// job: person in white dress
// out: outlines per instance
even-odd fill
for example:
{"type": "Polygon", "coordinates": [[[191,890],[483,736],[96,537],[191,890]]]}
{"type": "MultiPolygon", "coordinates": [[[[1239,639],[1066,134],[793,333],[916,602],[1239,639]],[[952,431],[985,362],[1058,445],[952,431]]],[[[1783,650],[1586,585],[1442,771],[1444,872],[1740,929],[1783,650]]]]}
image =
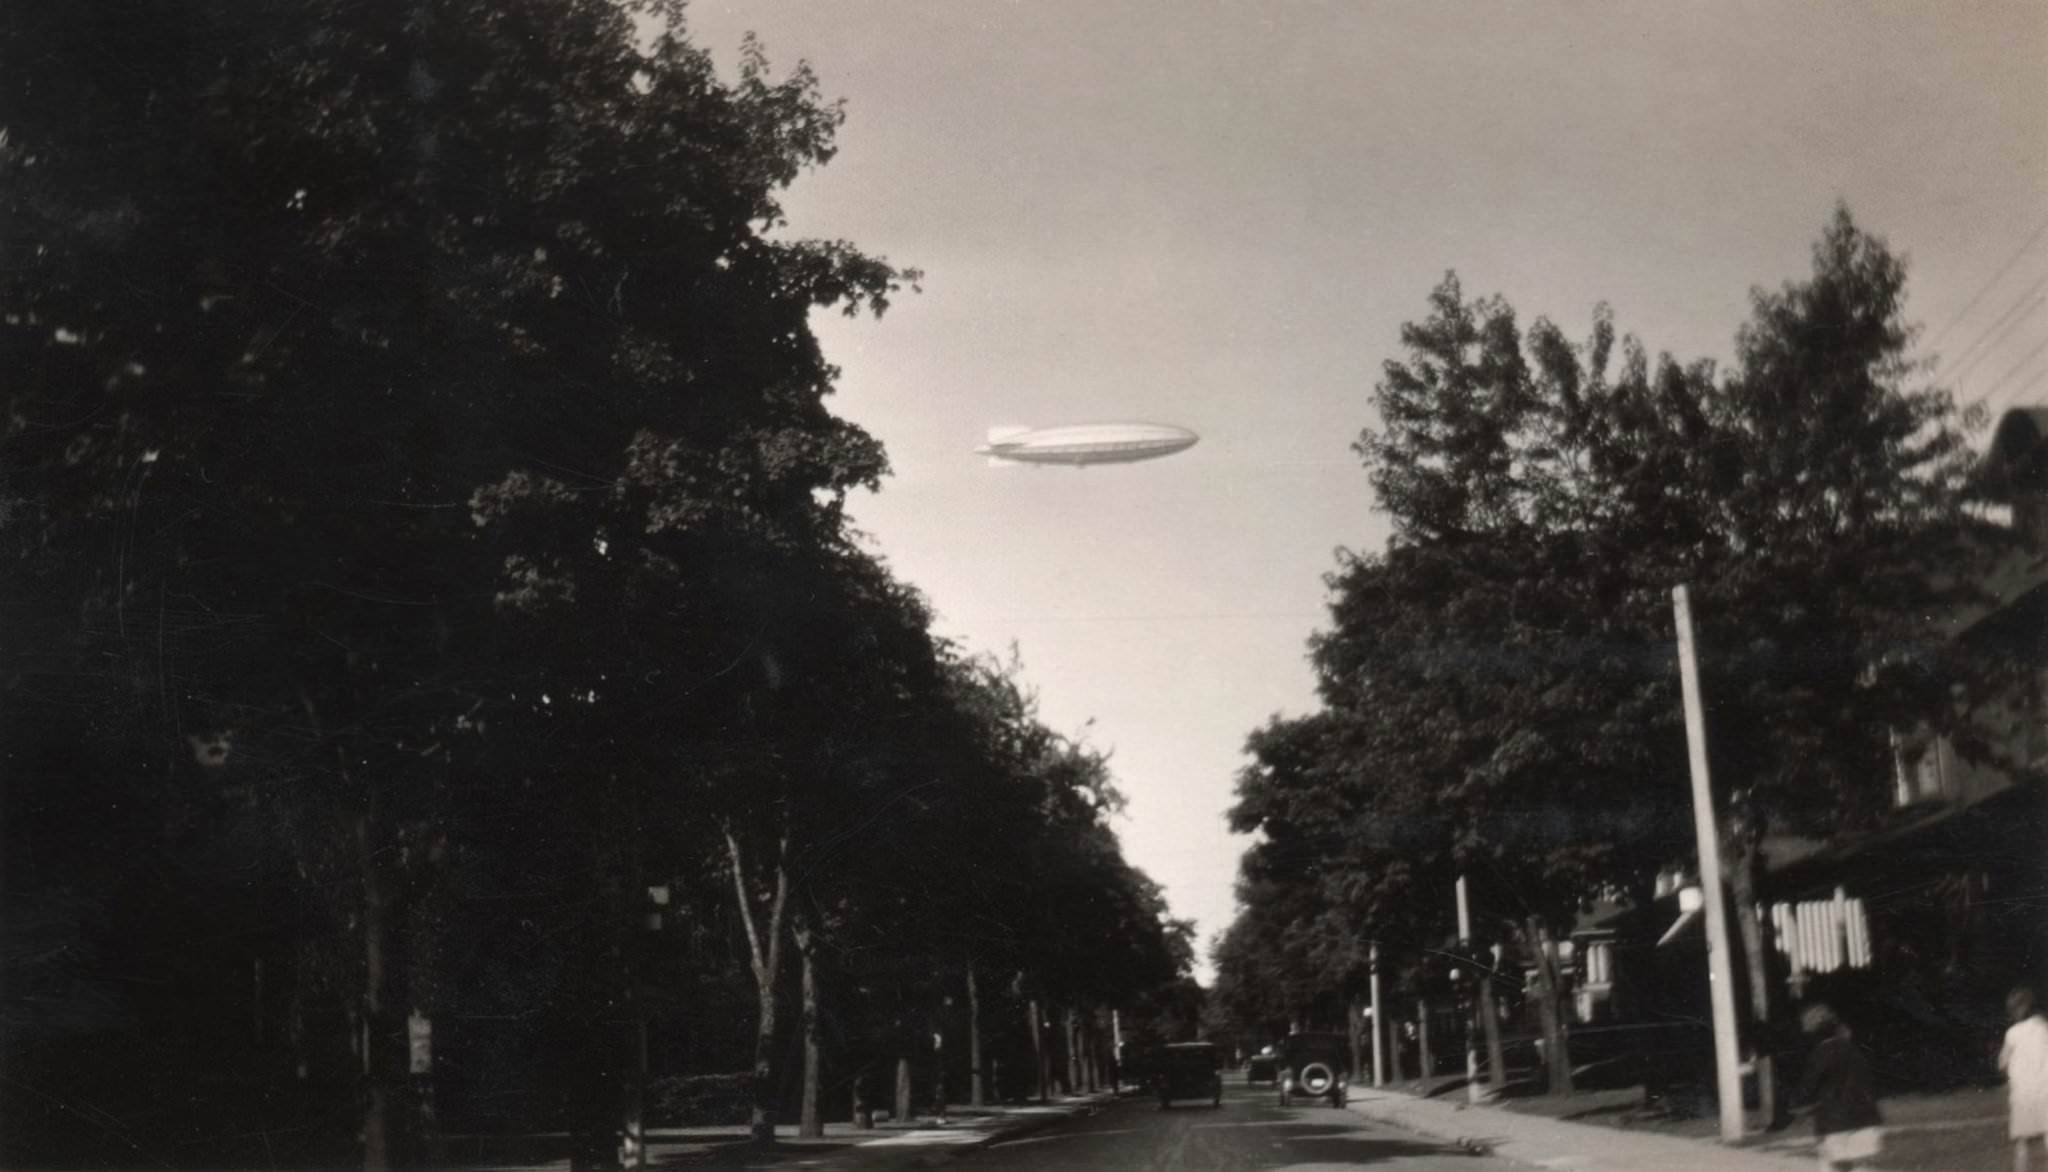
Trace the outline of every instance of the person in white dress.
{"type": "Polygon", "coordinates": [[[2009,1090],[2009,1135],[2013,1148],[2012,1165],[2015,1172],[2026,1172],[2038,1168],[2048,1172],[2048,1152],[2044,1152],[2044,1136],[2048,1136],[2048,1022],[2036,1010],[2034,995],[2030,989],[2017,988],[2007,997],[2007,1009],[2013,1023],[2006,1032],[1998,1063],[2007,1078],[2009,1090]]]}

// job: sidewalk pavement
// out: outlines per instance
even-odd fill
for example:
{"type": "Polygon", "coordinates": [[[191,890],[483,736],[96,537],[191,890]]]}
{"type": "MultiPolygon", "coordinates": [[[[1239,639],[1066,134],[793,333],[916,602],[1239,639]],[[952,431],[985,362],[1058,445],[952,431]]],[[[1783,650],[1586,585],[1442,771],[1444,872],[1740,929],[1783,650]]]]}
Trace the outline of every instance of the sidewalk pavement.
{"type": "MultiPolygon", "coordinates": [[[[1573,1121],[1533,1112],[1528,1107],[1468,1106],[1462,1095],[1426,1098],[1402,1091],[1352,1087],[1352,1108],[1374,1119],[1544,1167],[1579,1172],[1678,1172],[1815,1167],[1816,1143],[1806,1116],[1786,1130],[1750,1135],[1739,1148],[1722,1145],[1711,1119],[1695,1120],[1680,1134],[1646,1121],[1633,1127],[1618,1126],[1612,1107],[1593,1107],[1583,1113],[1607,1122],[1573,1121]]],[[[1999,1172],[2007,1166],[2004,1091],[1993,1088],[1888,1097],[1879,1102],[1886,1119],[1882,1151],[1867,1167],[1902,1172],[1999,1172]]]]}
{"type": "MultiPolygon", "coordinates": [[[[651,1169],[692,1168],[777,1172],[802,1168],[813,1172],[941,1165],[964,1153],[1090,1112],[1115,1099],[1111,1092],[1058,1097],[1049,1103],[957,1108],[942,1123],[930,1117],[879,1123],[872,1130],[860,1130],[845,1122],[827,1123],[822,1139],[800,1139],[793,1124],[778,1126],[775,1146],[755,1147],[744,1125],[649,1129],[646,1166],[651,1169]]],[[[444,1165],[472,1172],[567,1172],[566,1135],[450,1136],[444,1142],[444,1165]]]]}
{"type": "Polygon", "coordinates": [[[1404,1093],[1353,1086],[1350,1091],[1350,1109],[1378,1122],[1530,1165],[1567,1172],[1777,1172],[1795,1168],[1810,1171],[1814,1166],[1811,1141],[1798,1156],[1789,1151],[1736,1149],[1705,1141],[1631,1132],[1592,1125],[1564,1122],[1488,1106],[1419,1098],[1404,1093]]]}

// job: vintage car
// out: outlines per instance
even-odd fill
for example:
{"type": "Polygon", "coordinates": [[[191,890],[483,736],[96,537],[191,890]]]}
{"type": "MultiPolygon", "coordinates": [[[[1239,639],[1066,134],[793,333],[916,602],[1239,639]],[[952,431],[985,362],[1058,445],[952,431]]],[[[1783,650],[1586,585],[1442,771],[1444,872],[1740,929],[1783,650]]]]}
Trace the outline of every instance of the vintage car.
{"type": "Polygon", "coordinates": [[[1348,1083],[1351,1075],[1349,1040],[1342,1034],[1300,1033],[1287,1036],[1278,1046],[1279,1102],[1282,1107],[1289,1106],[1296,1095],[1326,1100],[1332,1107],[1342,1107],[1346,1104],[1348,1083]]]}
{"type": "Polygon", "coordinates": [[[1152,1055],[1152,1084],[1162,1109],[1168,1109],[1175,1099],[1205,1099],[1220,1107],[1222,1095],[1221,1057],[1214,1045],[1204,1042],[1172,1044],[1162,1047],[1152,1055]]]}

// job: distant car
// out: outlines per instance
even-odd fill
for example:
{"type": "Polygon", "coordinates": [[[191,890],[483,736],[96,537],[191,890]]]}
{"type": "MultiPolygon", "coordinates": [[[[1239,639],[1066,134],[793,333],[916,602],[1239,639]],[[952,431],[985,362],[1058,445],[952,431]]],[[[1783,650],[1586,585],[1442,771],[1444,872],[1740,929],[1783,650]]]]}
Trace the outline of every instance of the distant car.
{"type": "Polygon", "coordinates": [[[1248,1084],[1275,1084],[1278,1079],[1278,1058],[1270,1053],[1261,1053],[1251,1056],[1247,1061],[1245,1067],[1245,1076],[1248,1084]]]}
{"type": "Polygon", "coordinates": [[[1222,1095],[1221,1056],[1211,1043],[1182,1043],[1164,1046],[1154,1054],[1152,1065],[1152,1082],[1162,1110],[1169,1108],[1175,1099],[1205,1099],[1220,1107],[1222,1095]]]}
{"type": "Polygon", "coordinates": [[[1287,1036],[1279,1045],[1279,1100],[1281,1107],[1289,1106],[1296,1095],[1326,1100],[1332,1107],[1343,1107],[1347,1100],[1348,1081],[1351,1075],[1349,1040],[1342,1034],[1301,1033],[1287,1036]]]}

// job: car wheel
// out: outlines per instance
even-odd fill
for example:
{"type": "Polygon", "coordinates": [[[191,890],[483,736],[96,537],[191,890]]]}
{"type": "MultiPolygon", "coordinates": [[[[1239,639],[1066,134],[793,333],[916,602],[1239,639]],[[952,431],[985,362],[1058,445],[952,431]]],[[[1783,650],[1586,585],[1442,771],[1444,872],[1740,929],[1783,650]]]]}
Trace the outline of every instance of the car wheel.
{"type": "Polygon", "coordinates": [[[1320,1096],[1330,1090],[1335,1084],[1335,1075],[1329,1067],[1320,1062],[1312,1062],[1302,1068],[1298,1077],[1299,1085],[1312,1094],[1320,1096]]]}

